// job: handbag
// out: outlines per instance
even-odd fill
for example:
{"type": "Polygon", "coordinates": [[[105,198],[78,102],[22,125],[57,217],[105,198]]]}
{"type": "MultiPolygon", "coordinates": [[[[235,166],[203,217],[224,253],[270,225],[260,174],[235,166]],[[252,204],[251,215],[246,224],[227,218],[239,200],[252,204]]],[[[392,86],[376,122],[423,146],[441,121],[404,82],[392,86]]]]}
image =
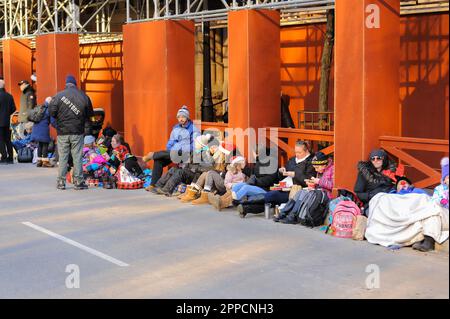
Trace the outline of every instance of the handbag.
{"type": "Polygon", "coordinates": [[[24,147],[20,149],[19,149],[17,153],[18,161],[20,163],[31,163],[33,159],[33,150],[29,147],[24,147]]]}

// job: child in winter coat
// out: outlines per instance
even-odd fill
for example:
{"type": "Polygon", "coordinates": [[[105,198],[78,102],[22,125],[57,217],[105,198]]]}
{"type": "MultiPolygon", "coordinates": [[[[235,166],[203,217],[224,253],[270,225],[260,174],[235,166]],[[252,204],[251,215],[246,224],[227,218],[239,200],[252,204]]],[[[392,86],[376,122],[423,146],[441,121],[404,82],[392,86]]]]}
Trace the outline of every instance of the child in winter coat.
{"type": "Polygon", "coordinates": [[[95,136],[89,135],[84,137],[84,141],[83,156],[82,161],[83,173],[95,179],[99,179],[109,175],[109,168],[107,160],[103,156],[98,148],[95,144],[95,136]]]}
{"type": "Polygon", "coordinates": [[[37,167],[53,167],[49,160],[48,156],[48,152],[49,144],[51,140],[50,135],[50,130],[49,126],[50,124],[54,127],[56,127],[56,121],[52,116],[51,118],[48,110],[48,106],[52,98],[51,97],[47,97],[44,104],[36,107],[43,107],[44,109],[42,120],[34,124],[33,129],[31,135],[31,140],[38,143],[38,150],[37,167]]]}
{"type": "Polygon", "coordinates": [[[232,186],[246,181],[247,177],[243,172],[243,170],[246,165],[245,157],[239,156],[232,158],[231,163],[227,167],[227,172],[224,179],[223,183],[227,191],[223,195],[210,193],[208,196],[208,200],[210,204],[214,206],[219,211],[225,208],[232,206],[232,186]]]}
{"type": "Polygon", "coordinates": [[[441,160],[442,176],[441,180],[441,184],[436,187],[433,194],[432,199],[433,200],[441,206],[447,209],[449,209],[449,159],[450,158],[446,157],[441,160]]]}
{"type": "Polygon", "coordinates": [[[111,144],[113,150],[111,155],[105,153],[104,155],[111,167],[110,170],[111,174],[114,175],[121,164],[123,164],[128,171],[137,178],[144,179],[145,177],[141,167],[139,165],[136,157],[133,155],[131,153],[129,145],[125,142],[123,138],[120,134],[117,134],[112,137],[111,144]]]}
{"type": "Polygon", "coordinates": [[[321,152],[317,152],[312,160],[312,164],[317,173],[317,177],[312,177],[306,181],[308,188],[318,188],[324,190],[329,198],[332,199],[332,193],[334,182],[333,184],[334,166],[332,160],[327,156],[321,152]]]}

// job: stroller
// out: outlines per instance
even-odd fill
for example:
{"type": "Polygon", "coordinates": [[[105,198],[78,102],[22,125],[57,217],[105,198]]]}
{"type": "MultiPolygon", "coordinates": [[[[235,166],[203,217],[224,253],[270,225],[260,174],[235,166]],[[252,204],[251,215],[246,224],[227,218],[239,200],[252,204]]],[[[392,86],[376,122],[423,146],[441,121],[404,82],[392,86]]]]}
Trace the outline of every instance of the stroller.
{"type": "Polygon", "coordinates": [[[90,125],[90,132],[97,140],[100,132],[102,129],[105,117],[105,112],[103,108],[94,108],[94,114],[91,118],[90,125]]]}

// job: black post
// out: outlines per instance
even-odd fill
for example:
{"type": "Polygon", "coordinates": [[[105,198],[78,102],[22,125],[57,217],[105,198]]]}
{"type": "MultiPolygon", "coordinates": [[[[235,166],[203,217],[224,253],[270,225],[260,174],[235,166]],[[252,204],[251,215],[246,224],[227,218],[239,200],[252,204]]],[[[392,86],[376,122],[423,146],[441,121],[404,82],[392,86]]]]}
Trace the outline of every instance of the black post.
{"type": "MultiPolygon", "coordinates": [[[[214,122],[214,113],[212,97],[211,80],[211,72],[210,49],[210,22],[204,22],[203,25],[203,93],[201,109],[202,111],[202,121],[210,122],[214,122]]],[[[203,7],[204,11],[208,9],[208,0],[204,0],[203,7]]]]}

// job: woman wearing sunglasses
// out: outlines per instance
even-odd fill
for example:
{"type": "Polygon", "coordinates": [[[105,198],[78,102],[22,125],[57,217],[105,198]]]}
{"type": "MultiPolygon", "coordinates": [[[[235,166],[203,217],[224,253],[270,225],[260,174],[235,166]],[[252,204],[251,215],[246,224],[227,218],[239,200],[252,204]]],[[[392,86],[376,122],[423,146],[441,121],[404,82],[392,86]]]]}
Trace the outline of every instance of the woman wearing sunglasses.
{"type": "Polygon", "coordinates": [[[367,215],[368,211],[368,205],[373,196],[381,192],[389,193],[394,188],[396,180],[394,176],[403,176],[403,167],[390,162],[385,151],[381,149],[376,149],[370,153],[368,161],[360,161],[358,164],[358,174],[355,186],[354,191],[359,198],[364,204],[364,214],[367,215]]]}

